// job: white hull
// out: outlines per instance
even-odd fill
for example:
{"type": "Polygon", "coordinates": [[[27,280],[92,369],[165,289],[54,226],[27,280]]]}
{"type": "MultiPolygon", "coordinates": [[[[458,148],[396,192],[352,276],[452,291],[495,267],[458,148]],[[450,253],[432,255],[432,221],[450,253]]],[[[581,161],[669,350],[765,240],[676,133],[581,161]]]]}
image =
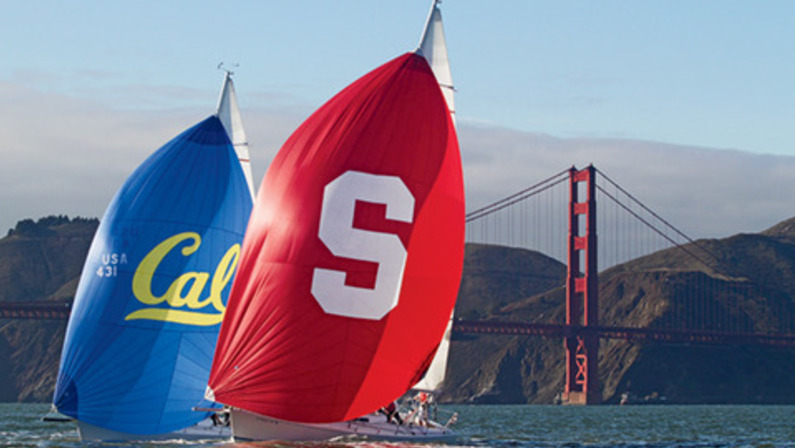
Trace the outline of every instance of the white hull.
{"type": "Polygon", "coordinates": [[[192,426],[175,432],[160,434],[135,434],[116,431],[92,425],[81,421],[77,421],[78,433],[81,441],[106,442],[137,441],[174,440],[196,440],[219,439],[229,439],[231,436],[231,430],[229,426],[224,426],[214,425],[210,419],[206,419],[192,426]]]}
{"type": "Polygon", "coordinates": [[[451,439],[455,436],[452,430],[432,422],[427,426],[408,424],[399,425],[395,423],[387,422],[386,417],[381,415],[371,414],[355,420],[343,422],[320,424],[306,424],[284,421],[232,408],[231,413],[232,436],[237,441],[260,441],[269,440],[292,441],[319,441],[348,436],[357,436],[383,440],[430,440],[451,439]]]}

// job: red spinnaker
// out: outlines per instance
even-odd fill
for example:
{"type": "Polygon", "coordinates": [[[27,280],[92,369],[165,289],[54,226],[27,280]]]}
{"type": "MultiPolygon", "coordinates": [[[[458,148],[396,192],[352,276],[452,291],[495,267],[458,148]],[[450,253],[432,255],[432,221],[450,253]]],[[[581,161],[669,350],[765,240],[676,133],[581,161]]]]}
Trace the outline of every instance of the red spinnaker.
{"type": "Polygon", "coordinates": [[[412,53],[394,59],[357,80],[314,113],[289,138],[271,164],[261,186],[244,241],[240,263],[219,338],[209,384],[216,401],[275,418],[308,423],[343,421],[369,413],[403,394],[418,381],[433,356],[454,306],[462,269],[464,242],[464,199],[461,162],[454,126],[436,79],[424,58],[412,53]]]}

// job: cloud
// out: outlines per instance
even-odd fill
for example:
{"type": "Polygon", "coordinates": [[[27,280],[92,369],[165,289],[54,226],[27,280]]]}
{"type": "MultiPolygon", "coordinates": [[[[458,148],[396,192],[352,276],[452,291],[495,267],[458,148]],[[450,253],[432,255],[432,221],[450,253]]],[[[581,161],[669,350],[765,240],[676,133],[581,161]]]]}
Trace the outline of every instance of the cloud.
{"type": "MultiPolygon", "coordinates": [[[[795,185],[790,176],[795,170],[795,157],[775,156],[635,140],[584,138],[561,139],[548,135],[517,131],[473,122],[459,116],[459,132],[467,194],[467,210],[473,210],[547,178],[573,165],[582,168],[591,163],[659,214],[692,237],[724,237],[736,233],[761,231],[795,214],[795,185]]],[[[99,218],[120,185],[147,156],[182,131],[209,115],[216,104],[182,109],[144,110],[116,109],[99,102],[36,91],[12,83],[0,84],[0,234],[22,219],[58,214],[99,218]]],[[[310,107],[287,105],[280,98],[270,103],[265,93],[255,93],[244,102],[243,119],[250,145],[255,182],[258,186],[271,159],[290,134],[311,111],[310,107]]]]}
{"type": "Polygon", "coordinates": [[[548,135],[529,133],[479,125],[467,125],[463,119],[459,130],[468,192],[468,210],[474,209],[547,178],[573,165],[581,169],[591,163],[648,207],[693,238],[722,237],[744,232],[758,232],[795,215],[795,185],[790,175],[795,169],[795,157],[756,154],[733,150],[724,150],[627,139],[556,138],[548,135]]]}
{"type": "MultiPolygon", "coordinates": [[[[215,103],[201,108],[136,111],[112,108],[102,103],[61,95],[43,93],[13,84],[0,82],[0,196],[0,234],[13,227],[18,220],[57,214],[73,216],[100,217],[120,186],[139,164],[158,148],[187,128],[213,113],[215,103]]],[[[260,109],[244,115],[244,123],[258,123],[248,128],[248,137],[252,144],[252,161],[257,177],[261,177],[268,162],[292,128],[297,126],[301,118],[292,112],[286,114],[260,109]]]]}

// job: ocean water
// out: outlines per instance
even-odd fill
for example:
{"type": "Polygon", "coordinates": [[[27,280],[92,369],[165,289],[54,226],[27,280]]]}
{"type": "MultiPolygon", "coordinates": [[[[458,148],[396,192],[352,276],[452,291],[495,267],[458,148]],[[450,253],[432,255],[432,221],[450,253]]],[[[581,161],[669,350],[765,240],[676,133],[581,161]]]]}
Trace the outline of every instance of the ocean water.
{"type": "Polygon", "coordinates": [[[795,406],[604,406],[582,407],[554,406],[443,406],[443,411],[455,411],[460,415],[455,427],[459,437],[447,443],[417,444],[358,441],[308,444],[263,442],[259,443],[234,443],[230,441],[210,441],[202,443],[178,441],[114,445],[81,443],[71,423],[43,422],[40,418],[48,412],[49,404],[0,404],[0,447],[40,447],[44,448],[102,446],[124,446],[134,448],[214,447],[243,448],[269,447],[280,448],[393,448],[442,446],[447,447],[590,448],[617,447],[668,448],[726,447],[795,448],[795,406]]]}

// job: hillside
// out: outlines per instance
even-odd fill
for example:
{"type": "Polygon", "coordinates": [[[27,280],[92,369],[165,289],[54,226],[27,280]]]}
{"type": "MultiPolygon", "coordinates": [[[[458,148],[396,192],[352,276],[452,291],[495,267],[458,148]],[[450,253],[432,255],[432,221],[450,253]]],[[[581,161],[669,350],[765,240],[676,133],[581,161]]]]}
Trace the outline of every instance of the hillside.
{"type": "MultiPolygon", "coordinates": [[[[791,332],[795,324],[795,219],[783,222],[760,234],[743,234],[720,240],[701,241],[697,243],[719,260],[707,269],[681,250],[672,249],[656,253],[600,273],[600,324],[627,327],[648,326],[666,328],[677,327],[682,319],[707,322],[709,310],[720,310],[732,322],[740,321],[757,332],[783,326],[791,332]],[[686,294],[695,290],[708,299],[702,309],[682,310],[686,294]],[[729,300],[735,301],[733,311],[721,305],[729,300]]],[[[710,347],[643,344],[612,340],[601,342],[599,367],[604,401],[617,404],[622,393],[631,393],[638,397],[665,396],[670,403],[795,403],[795,394],[791,389],[791,373],[795,363],[795,350],[751,347],[710,347]]],[[[442,399],[452,402],[495,403],[554,403],[564,386],[564,354],[562,341],[531,337],[485,336],[460,336],[452,343],[450,373],[442,399]]],[[[486,317],[490,319],[538,322],[564,322],[565,290],[558,288],[536,295],[518,296],[486,317]]],[[[468,291],[461,289],[461,303],[469,302],[468,291]]],[[[707,328],[721,329],[717,323],[707,323],[707,328]]],[[[506,253],[516,254],[516,249],[501,248],[506,253]]]]}
{"type": "MultiPolygon", "coordinates": [[[[85,257],[98,224],[98,220],[77,218],[72,220],[66,217],[48,217],[36,221],[28,220],[20,221],[0,243],[0,301],[58,300],[73,297],[85,257]]],[[[23,401],[36,402],[49,401],[52,397],[66,322],[59,321],[0,320],[0,401],[23,401]]]]}
{"type": "MultiPolygon", "coordinates": [[[[700,319],[699,309],[685,314],[679,308],[684,292],[699,287],[712,296],[719,284],[734,284],[739,312],[731,318],[745,321],[759,330],[774,327],[784,320],[795,326],[795,219],[778,224],[763,233],[738,235],[722,240],[705,240],[697,243],[719,259],[719,267],[704,267],[679,250],[662,251],[600,273],[601,325],[629,326],[667,326],[677,319],[700,319]]],[[[615,403],[625,391],[641,396],[664,395],[671,403],[795,403],[795,392],[791,392],[791,373],[795,367],[795,350],[737,347],[732,348],[635,344],[619,341],[602,341],[600,355],[600,377],[605,401],[615,403]]],[[[554,403],[563,388],[564,362],[563,341],[532,337],[454,335],[447,381],[440,397],[441,401],[469,403],[554,403]]],[[[565,265],[529,250],[468,243],[456,314],[458,318],[556,322],[563,322],[565,265]]],[[[97,221],[52,216],[38,221],[23,220],[0,243],[0,300],[45,300],[72,297],[97,221]]],[[[47,401],[51,400],[65,325],[62,321],[0,321],[0,401],[47,401]]],[[[717,296],[715,306],[727,298],[717,296]]]]}

